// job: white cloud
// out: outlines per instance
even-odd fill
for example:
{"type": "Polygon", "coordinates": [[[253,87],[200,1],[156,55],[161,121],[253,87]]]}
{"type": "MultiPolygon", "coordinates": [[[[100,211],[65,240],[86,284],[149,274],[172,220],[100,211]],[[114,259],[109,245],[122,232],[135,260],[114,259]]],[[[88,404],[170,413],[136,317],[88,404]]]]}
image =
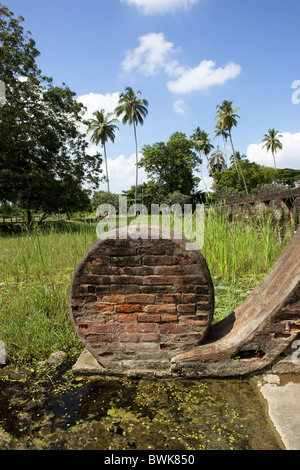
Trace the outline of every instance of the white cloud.
{"type": "Polygon", "coordinates": [[[180,48],[175,48],[173,43],[166,40],[163,33],[150,33],[138,38],[140,44],[137,48],[127,51],[122,67],[125,72],[137,71],[145,76],[152,76],[160,72],[164,72],[170,76],[172,80],[167,83],[168,88],[172,93],[183,94],[200,90],[208,90],[211,86],[224,84],[227,80],[236,78],[241,72],[241,66],[232,62],[224,67],[216,68],[216,64],[211,60],[204,60],[195,68],[181,66],[178,60],[174,59],[174,55],[180,51],[180,48]]]}
{"type": "Polygon", "coordinates": [[[108,93],[104,95],[99,93],[98,94],[92,93],[87,94],[83,95],[77,97],[77,101],[82,103],[87,107],[87,111],[85,115],[85,119],[91,119],[94,111],[98,110],[105,109],[106,113],[112,112],[113,113],[118,103],[119,97],[119,91],[111,94],[108,93]]]}
{"type": "MultiPolygon", "coordinates": [[[[104,95],[99,93],[97,94],[91,92],[91,93],[84,95],[79,96],[75,99],[84,105],[87,109],[84,115],[84,119],[86,120],[94,118],[93,113],[94,111],[104,109],[106,113],[114,113],[115,108],[118,104],[119,98],[119,92],[115,92],[111,94],[109,93],[104,95]]],[[[79,126],[81,133],[87,133],[87,126],[82,124],[79,126]]],[[[116,138],[118,135],[118,130],[116,130],[116,138]]],[[[91,137],[91,134],[88,134],[88,137],[91,137]]]]}
{"type": "MultiPolygon", "coordinates": [[[[293,134],[287,132],[283,132],[279,134],[283,136],[280,139],[283,145],[283,150],[278,150],[275,155],[276,163],[277,168],[285,168],[300,169],[300,132],[293,134]]],[[[251,161],[253,161],[262,165],[273,167],[274,165],[272,154],[271,151],[267,152],[265,148],[262,148],[263,144],[259,143],[260,144],[252,144],[248,147],[247,152],[247,158],[251,161]]]]}
{"type": "Polygon", "coordinates": [[[183,100],[179,99],[180,100],[176,100],[173,104],[173,107],[176,113],[180,114],[184,114],[185,110],[185,102],[183,100]]]}
{"type": "Polygon", "coordinates": [[[124,61],[122,63],[122,67],[124,71],[129,72],[137,70],[144,75],[154,75],[162,70],[166,71],[168,73],[174,73],[177,69],[179,67],[177,61],[171,60],[171,57],[176,51],[172,42],[166,41],[163,33],[149,33],[149,34],[139,37],[138,40],[140,44],[137,48],[127,51],[124,61]]]}
{"type": "Polygon", "coordinates": [[[159,14],[163,14],[175,11],[179,9],[185,8],[185,9],[197,4],[201,0],[120,0],[125,3],[136,6],[142,13],[146,15],[159,14]]]}
{"type": "Polygon", "coordinates": [[[208,60],[203,60],[196,68],[186,68],[176,81],[169,81],[167,85],[169,90],[174,93],[183,94],[194,91],[205,90],[215,85],[220,85],[226,82],[227,80],[236,78],[241,72],[241,67],[234,63],[230,63],[224,67],[215,68],[215,62],[208,60]]]}
{"type": "MultiPolygon", "coordinates": [[[[136,170],[136,157],[135,153],[126,158],[123,154],[114,159],[108,158],[107,160],[110,186],[110,190],[112,193],[121,194],[123,190],[129,190],[133,186],[135,186],[136,170]]],[[[143,168],[139,168],[138,177],[138,184],[141,184],[147,180],[147,176],[145,171],[143,168]]],[[[99,151],[99,148],[95,145],[91,145],[87,150],[90,155],[92,155],[99,151]]],[[[107,183],[102,183],[99,188],[99,190],[107,190],[107,183]]],[[[139,153],[139,159],[143,156],[139,153]]],[[[103,165],[103,170],[105,175],[104,163],[103,165]]]]}

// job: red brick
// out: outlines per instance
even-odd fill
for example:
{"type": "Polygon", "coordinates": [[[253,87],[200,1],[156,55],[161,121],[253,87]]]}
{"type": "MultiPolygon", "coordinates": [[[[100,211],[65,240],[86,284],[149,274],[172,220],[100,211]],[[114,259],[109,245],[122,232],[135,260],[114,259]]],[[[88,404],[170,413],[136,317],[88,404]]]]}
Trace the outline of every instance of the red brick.
{"type": "Polygon", "coordinates": [[[132,295],[127,295],[125,298],[125,302],[128,303],[147,304],[153,304],[155,301],[155,295],[147,294],[130,294],[132,295]]]}
{"type": "Polygon", "coordinates": [[[136,248],[134,247],[124,246],[117,244],[119,245],[114,245],[109,248],[109,255],[115,257],[127,257],[136,256],[136,248]]]}
{"type": "Polygon", "coordinates": [[[115,308],[114,305],[106,304],[97,302],[97,303],[92,304],[88,305],[86,305],[87,314],[88,313],[91,311],[93,311],[93,313],[113,313],[115,308]]]}
{"type": "Polygon", "coordinates": [[[155,323],[138,323],[136,324],[131,324],[126,327],[126,331],[134,333],[153,333],[158,331],[158,325],[155,323]]]}
{"type": "Polygon", "coordinates": [[[202,302],[197,302],[197,312],[198,310],[201,311],[209,311],[211,308],[211,303],[208,301],[204,301],[202,302]]]}
{"type": "Polygon", "coordinates": [[[91,266],[89,269],[89,274],[92,275],[116,275],[119,273],[119,269],[118,267],[114,267],[107,265],[97,265],[95,266],[91,266]]]}
{"type": "Polygon", "coordinates": [[[184,315],[185,316],[180,317],[180,320],[181,324],[185,324],[190,325],[190,329],[195,331],[199,331],[203,329],[203,327],[207,325],[208,323],[209,322],[201,317],[184,315]]]}
{"type": "Polygon", "coordinates": [[[110,333],[106,334],[104,333],[102,334],[92,334],[87,336],[86,339],[88,339],[91,343],[91,337],[94,344],[99,343],[113,343],[115,340],[116,339],[114,335],[110,333]]]}
{"type": "Polygon", "coordinates": [[[142,312],[144,311],[144,307],[140,305],[136,304],[122,304],[116,306],[116,312],[119,313],[129,313],[142,312]]]}
{"type": "Polygon", "coordinates": [[[181,294],[175,293],[177,294],[160,294],[156,296],[157,300],[157,302],[165,303],[179,303],[181,300],[181,294]]]}
{"type": "Polygon", "coordinates": [[[187,270],[188,269],[189,271],[189,267],[187,268],[184,266],[156,266],[158,267],[154,267],[154,275],[165,276],[181,275],[185,275],[188,273],[187,270]]]}
{"type": "Polygon", "coordinates": [[[155,286],[156,285],[173,285],[177,283],[178,279],[176,275],[172,276],[173,275],[163,275],[157,276],[159,275],[152,275],[154,276],[149,276],[144,278],[144,285],[148,285],[150,284],[155,286]]]}
{"type": "Polygon", "coordinates": [[[178,322],[178,317],[179,316],[175,315],[162,314],[161,317],[161,323],[171,322],[170,323],[178,322]]]}
{"type": "Polygon", "coordinates": [[[159,342],[160,340],[160,334],[156,333],[143,333],[145,334],[140,334],[140,342],[159,342]]]}
{"type": "Polygon", "coordinates": [[[71,303],[72,306],[79,306],[84,305],[85,301],[85,296],[77,296],[76,298],[72,298],[71,303]]]}
{"type": "Polygon", "coordinates": [[[194,304],[181,304],[177,306],[178,313],[181,314],[195,314],[196,310],[196,305],[194,304]]]}
{"type": "Polygon", "coordinates": [[[153,285],[155,286],[149,285],[145,285],[139,287],[141,293],[154,294],[169,294],[174,293],[177,289],[173,286],[175,285],[153,285]]]}
{"type": "Polygon", "coordinates": [[[141,291],[140,290],[139,286],[135,285],[128,285],[124,286],[120,285],[111,285],[110,288],[111,294],[137,294],[141,291]]]}
{"type": "Polygon", "coordinates": [[[85,262],[88,267],[91,266],[105,265],[109,265],[110,261],[110,258],[107,256],[102,256],[101,258],[99,257],[85,260],[87,261],[85,262]]]}
{"type": "Polygon", "coordinates": [[[79,324],[78,327],[81,332],[87,332],[89,329],[91,325],[91,323],[82,323],[84,324],[79,324]]]}
{"type": "Polygon", "coordinates": [[[173,339],[174,343],[197,344],[201,339],[201,335],[200,337],[199,333],[187,333],[183,334],[180,334],[174,335],[173,339]]]}
{"type": "Polygon", "coordinates": [[[159,304],[157,305],[148,305],[147,308],[147,313],[156,313],[169,314],[176,313],[176,305],[174,304],[159,304]]]}
{"type": "Polygon", "coordinates": [[[195,260],[193,258],[186,256],[177,256],[176,259],[176,264],[183,265],[191,265],[195,263],[195,260]]]}
{"type": "Polygon", "coordinates": [[[124,330],[124,326],[117,323],[94,323],[91,329],[92,333],[96,334],[97,333],[113,333],[117,334],[124,330]]]}
{"type": "Polygon", "coordinates": [[[191,294],[184,294],[182,297],[183,304],[184,303],[190,303],[197,302],[199,299],[199,295],[195,294],[197,293],[193,293],[191,294]]]}
{"type": "Polygon", "coordinates": [[[137,266],[128,266],[119,268],[119,271],[120,275],[130,275],[145,276],[152,275],[154,270],[153,267],[137,266]]]}
{"type": "Polygon", "coordinates": [[[125,296],[123,295],[110,295],[108,296],[103,296],[102,301],[102,302],[115,303],[120,304],[124,303],[125,296]]]}
{"type": "Polygon", "coordinates": [[[144,314],[139,314],[138,317],[138,322],[145,323],[159,323],[160,321],[160,315],[154,315],[148,314],[150,315],[144,314]]]}
{"type": "Polygon", "coordinates": [[[161,334],[171,334],[186,333],[190,331],[190,329],[184,324],[167,323],[165,324],[160,325],[159,330],[161,334]]]}
{"type": "Polygon", "coordinates": [[[106,344],[113,345],[116,340],[116,338],[114,334],[108,333],[92,333],[87,335],[86,335],[85,339],[94,347],[98,346],[102,347],[104,344],[106,348],[106,344]]]}
{"type": "Polygon", "coordinates": [[[116,257],[113,257],[112,260],[112,264],[116,266],[120,266],[124,267],[131,266],[137,266],[141,264],[141,260],[140,256],[120,256],[116,257]]]}
{"type": "MultiPolygon", "coordinates": [[[[99,296],[107,294],[110,294],[110,286],[95,286],[95,293],[98,297],[99,296]]],[[[96,299],[99,300],[99,298],[96,299]]],[[[100,299],[101,301],[101,298],[100,299]]]]}
{"type": "Polygon", "coordinates": [[[139,334],[131,333],[123,332],[125,333],[121,333],[119,337],[120,342],[124,342],[137,343],[139,342],[139,334]]]}
{"type": "Polygon", "coordinates": [[[205,326],[206,325],[208,325],[209,321],[209,317],[207,316],[200,315],[198,316],[197,314],[197,324],[205,326]]]}
{"type": "Polygon", "coordinates": [[[145,255],[143,258],[143,264],[147,266],[151,266],[174,265],[176,264],[176,260],[174,256],[164,255],[160,256],[150,255],[145,255]]]}
{"type": "Polygon", "coordinates": [[[203,317],[204,318],[208,319],[210,316],[210,311],[201,310],[197,310],[196,312],[197,318],[203,317]]]}
{"type": "Polygon", "coordinates": [[[80,276],[77,280],[80,284],[86,284],[98,286],[98,285],[102,286],[111,284],[110,283],[110,276],[100,275],[82,275],[84,276],[80,276]]]}
{"type": "Polygon", "coordinates": [[[143,285],[143,282],[145,278],[142,276],[135,276],[121,275],[119,276],[110,276],[110,283],[118,286],[125,286],[132,285],[136,286],[139,285],[143,285]]]}
{"type": "Polygon", "coordinates": [[[117,315],[117,321],[121,323],[136,323],[137,321],[137,315],[131,314],[125,314],[121,315],[117,315]]]}

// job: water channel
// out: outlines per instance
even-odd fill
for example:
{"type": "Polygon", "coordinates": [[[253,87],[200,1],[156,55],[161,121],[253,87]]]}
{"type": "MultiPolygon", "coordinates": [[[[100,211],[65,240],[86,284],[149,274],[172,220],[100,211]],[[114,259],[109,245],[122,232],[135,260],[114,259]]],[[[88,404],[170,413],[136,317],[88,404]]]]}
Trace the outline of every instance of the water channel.
{"type": "Polygon", "coordinates": [[[264,405],[251,380],[239,379],[218,380],[214,379],[192,380],[140,380],[74,377],[69,364],[51,369],[41,367],[39,371],[28,371],[26,378],[1,370],[0,387],[0,450],[150,450],[279,450],[283,447],[269,419],[264,405]]]}

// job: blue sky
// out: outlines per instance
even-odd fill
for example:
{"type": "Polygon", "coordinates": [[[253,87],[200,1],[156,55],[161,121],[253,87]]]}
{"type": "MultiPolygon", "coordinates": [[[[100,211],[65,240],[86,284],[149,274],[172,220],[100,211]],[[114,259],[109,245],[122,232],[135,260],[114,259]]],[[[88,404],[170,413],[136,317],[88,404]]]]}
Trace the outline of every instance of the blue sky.
{"type": "MultiPolygon", "coordinates": [[[[189,137],[198,125],[214,138],[216,108],[224,99],[233,100],[233,105],[240,108],[238,127],[233,130],[235,149],[247,155],[250,160],[273,166],[272,156],[261,149],[261,139],[269,128],[274,128],[282,134],[283,150],[277,153],[277,166],[283,168],[300,168],[300,26],[300,0],[250,0],[50,0],[10,0],[3,3],[18,16],[25,17],[24,29],[30,31],[41,53],[38,63],[44,74],[53,77],[55,84],[60,85],[64,82],[76,93],[76,97],[88,107],[87,118],[94,110],[103,108],[109,113],[116,106],[119,92],[130,86],[135,90],[140,90],[149,103],[149,113],[142,127],[138,127],[138,144],[140,149],[143,145],[167,140],[174,131],[182,131],[189,137]]],[[[115,143],[107,146],[111,191],[118,192],[129,188],[135,181],[133,129],[120,123],[115,143]]],[[[213,144],[223,149],[223,140],[215,140],[213,144]]],[[[145,174],[140,170],[140,183],[145,179],[145,174]]],[[[204,177],[210,183],[204,163],[204,177]]]]}

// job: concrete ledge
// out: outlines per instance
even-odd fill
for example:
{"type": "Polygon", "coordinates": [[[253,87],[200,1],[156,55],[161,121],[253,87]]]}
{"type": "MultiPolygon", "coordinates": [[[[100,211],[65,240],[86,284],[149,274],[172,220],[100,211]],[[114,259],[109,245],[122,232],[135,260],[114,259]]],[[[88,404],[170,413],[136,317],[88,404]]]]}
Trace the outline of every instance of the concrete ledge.
{"type": "Polygon", "coordinates": [[[263,398],[266,402],[269,416],[287,451],[288,450],[300,450],[300,375],[295,375],[285,380],[285,376],[280,376],[276,374],[269,373],[264,375],[257,380],[257,387],[263,398]]]}

